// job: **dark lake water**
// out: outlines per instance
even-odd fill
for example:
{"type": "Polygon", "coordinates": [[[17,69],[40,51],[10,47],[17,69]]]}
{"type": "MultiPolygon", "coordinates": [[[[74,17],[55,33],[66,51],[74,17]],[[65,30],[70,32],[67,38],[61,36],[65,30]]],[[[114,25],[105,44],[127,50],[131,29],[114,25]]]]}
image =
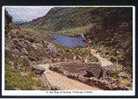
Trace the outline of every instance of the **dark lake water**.
{"type": "Polygon", "coordinates": [[[54,41],[55,43],[63,46],[69,48],[74,48],[81,47],[85,47],[86,45],[85,39],[81,36],[77,36],[71,37],[73,36],[68,36],[64,35],[54,34],[53,37],[54,37],[54,41]]]}

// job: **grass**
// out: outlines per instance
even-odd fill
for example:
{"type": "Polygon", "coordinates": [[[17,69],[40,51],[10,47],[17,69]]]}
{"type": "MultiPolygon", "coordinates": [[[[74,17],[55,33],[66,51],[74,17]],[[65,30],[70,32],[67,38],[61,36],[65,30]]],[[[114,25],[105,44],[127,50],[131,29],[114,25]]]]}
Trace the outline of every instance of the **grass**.
{"type": "MultiPolygon", "coordinates": [[[[22,55],[21,55],[17,53],[17,55],[10,50],[14,50],[12,48],[9,50],[5,50],[6,59],[5,66],[5,89],[8,90],[18,90],[16,89],[23,90],[31,90],[35,89],[40,90],[44,90],[42,89],[48,90],[49,88],[49,87],[43,84],[35,73],[31,71],[30,66],[29,60],[28,57],[30,56],[34,58],[42,58],[44,55],[43,51],[47,52],[44,50],[46,49],[37,50],[39,51],[32,49],[34,48],[29,49],[29,54],[26,56],[21,52],[22,55]]],[[[33,43],[32,44],[36,42],[39,43],[47,38],[47,35],[40,35],[40,32],[34,30],[29,28],[21,28],[20,30],[18,29],[12,29],[12,32],[10,33],[16,33],[17,38],[20,39],[20,38],[24,40],[25,41],[29,41],[30,43],[33,39],[33,43]]],[[[7,45],[12,43],[6,42],[6,43],[7,45]]],[[[11,39],[10,39],[11,41],[13,40],[11,39]]],[[[24,48],[28,49],[25,47],[24,47],[24,48]]]]}
{"type": "Polygon", "coordinates": [[[120,82],[120,83],[129,87],[130,88],[132,88],[132,83],[127,79],[122,79],[120,82]]]}
{"type": "MultiPolygon", "coordinates": [[[[21,37],[27,40],[30,40],[35,42],[45,41],[45,40],[50,40],[50,33],[48,31],[40,30],[40,29],[34,29],[34,28],[21,28],[21,30],[18,30],[18,28],[17,29],[13,29],[13,31],[17,31],[18,34],[15,34],[18,35],[19,39],[21,37]],[[18,31],[20,31],[18,32],[18,31]]],[[[16,32],[15,33],[16,33],[16,32]]]]}
{"type": "Polygon", "coordinates": [[[120,52],[119,51],[111,46],[107,46],[104,44],[102,43],[105,43],[101,41],[99,42],[92,42],[91,47],[97,50],[98,54],[99,52],[101,56],[105,58],[106,58],[114,63],[118,63],[118,61],[124,58],[123,54],[125,54],[120,52]]]}
{"type": "Polygon", "coordinates": [[[8,90],[18,90],[16,89],[23,90],[31,90],[36,88],[40,89],[44,87],[43,85],[39,80],[36,75],[32,72],[23,71],[26,69],[23,69],[23,66],[22,69],[23,70],[18,70],[13,67],[15,66],[12,66],[9,62],[9,60],[7,60],[5,67],[5,89],[8,90]]]}
{"type": "Polygon", "coordinates": [[[88,24],[90,25],[76,27],[72,28],[64,28],[63,26],[63,29],[59,31],[50,31],[45,28],[38,28],[40,27],[34,28],[24,28],[26,27],[22,28],[22,29],[28,33],[32,33],[31,32],[35,34],[41,33],[43,35],[49,35],[50,33],[54,33],[66,35],[73,36],[83,33],[84,34],[88,33],[90,29],[93,25],[92,24],[88,24]]]}
{"type": "Polygon", "coordinates": [[[98,62],[98,59],[92,55],[90,54],[90,50],[86,48],[66,48],[62,46],[58,45],[55,46],[59,49],[60,49],[59,52],[60,55],[62,55],[62,57],[67,57],[65,58],[73,59],[75,57],[80,58],[78,59],[83,60],[87,59],[91,62],[98,62]]]}
{"type": "Polygon", "coordinates": [[[48,32],[46,31],[34,28],[21,28],[21,29],[24,34],[28,34],[29,36],[29,34],[36,35],[41,35],[39,34],[46,35],[44,34],[48,35],[48,32]]]}
{"type": "Polygon", "coordinates": [[[63,34],[72,36],[76,35],[81,34],[81,33],[86,34],[88,31],[92,26],[91,23],[90,25],[78,27],[75,28],[65,29],[59,31],[56,33],[63,34]]]}

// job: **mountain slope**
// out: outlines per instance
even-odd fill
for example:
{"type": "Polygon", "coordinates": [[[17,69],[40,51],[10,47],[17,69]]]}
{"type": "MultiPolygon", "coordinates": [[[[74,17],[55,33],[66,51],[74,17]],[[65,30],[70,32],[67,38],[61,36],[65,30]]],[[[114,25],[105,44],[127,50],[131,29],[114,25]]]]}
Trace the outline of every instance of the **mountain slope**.
{"type": "Polygon", "coordinates": [[[41,29],[47,30],[50,31],[57,31],[65,29],[72,28],[80,26],[83,26],[92,22],[90,22],[91,20],[91,18],[89,18],[90,14],[89,11],[91,11],[95,9],[96,8],[70,8],[72,7],[67,8],[63,8],[57,7],[59,8],[52,8],[46,16],[36,19],[29,23],[29,26],[33,26],[32,25],[41,29]],[[85,22],[83,21],[82,23],[82,20],[85,20],[85,22]]]}
{"type": "Polygon", "coordinates": [[[57,7],[53,8],[44,16],[34,20],[24,25],[29,26],[49,31],[51,31],[55,32],[68,29],[72,29],[73,28],[86,26],[91,24],[93,25],[94,23],[98,24],[102,24],[102,22],[105,26],[108,25],[115,24],[112,22],[119,21],[128,21],[131,17],[131,8],[106,8],[88,7],[57,7]],[[112,21],[107,20],[108,18],[112,20],[112,21]],[[104,24],[105,22],[103,21],[106,21],[106,24],[104,24]],[[110,18],[114,18],[113,20],[110,18]]]}

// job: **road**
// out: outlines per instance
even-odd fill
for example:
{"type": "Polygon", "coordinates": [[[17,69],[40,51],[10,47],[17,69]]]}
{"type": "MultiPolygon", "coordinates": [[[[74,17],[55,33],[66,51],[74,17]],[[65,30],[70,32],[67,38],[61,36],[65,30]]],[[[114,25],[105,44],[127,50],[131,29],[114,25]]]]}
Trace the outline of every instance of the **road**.
{"type": "Polygon", "coordinates": [[[47,68],[49,68],[49,64],[43,64],[43,65],[46,69],[46,70],[42,76],[46,78],[45,79],[49,82],[45,82],[45,83],[49,83],[51,86],[61,90],[101,90],[99,88],[90,86],[80,82],[76,80],[71,79],[63,75],[56,72],[52,71],[47,68]]]}

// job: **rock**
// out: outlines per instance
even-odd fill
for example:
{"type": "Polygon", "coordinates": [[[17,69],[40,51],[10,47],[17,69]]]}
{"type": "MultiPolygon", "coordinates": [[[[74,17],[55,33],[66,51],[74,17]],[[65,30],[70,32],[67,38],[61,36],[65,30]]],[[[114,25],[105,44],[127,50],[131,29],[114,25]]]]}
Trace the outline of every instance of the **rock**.
{"type": "Polygon", "coordinates": [[[73,60],[76,60],[77,58],[77,56],[73,56],[73,60]]]}
{"type": "Polygon", "coordinates": [[[12,50],[12,53],[16,55],[20,55],[21,54],[19,50],[15,48],[15,49],[12,50]]]}
{"type": "Polygon", "coordinates": [[[34,49],[39,49],[43,47],[44,46],[38,43],[33,43],[32,46],[34,49]]]}
{"type": "Polygon", "coordinates": [[[44,73],[45,69],[44,67],[40,65],[37,65],[32,67],[32,72],[33,70],[36,74],[41,75],[44,73]]]}
{"type": "Polygon", "coordinates": [[[9,61],[9,63],[11,66],[15,66],[14,65],[13,61],[9,61]]]}
{"type": "Polygon", "coordinates": [[[83,76],[79,75],[78,76],[78,80],[84,83],[87,83],[87,78],[83,76]]]}
{"type": "Polygon", "coordinates": [[[22,48],[22,52],[26,55],[28,55],[29,54],[27,50],[24,48],[22,48]]]}
{"type": "Polygon", "coordinates": [[[98,78],[102,77],[102,72],[103,72],[101,67],[98,65],[91,65],[91,66],[87,68],[86,73],[87,74],[83,76],[88,77],[94,77],[98,78]]]}
{"type": "Polygon", "coordinates": [[[67,62],[63,63],[65,64],[61,64],[51,65],[51,68],[50,69],[59,73],[61,73],[66,76],[73,79],[79,80],[79,81],[89,85],[92,86],[96,86],[105,90],[128,90],[127,86],[123,86],[118,82],[120,81],[112,79],[112,77],[110,77],[110,71],[109,71],[102,67],[98,64],[86,64],[88,65],[84,64],[76,63],[76,64],[72,62],[71,63],[67,62]],[[70,71],[70,68],[68,71],[68,66],[76,66],[76,68],[74,68],[72,67],[73,70],[70,71]],[[82,68],[81,66],[82,64],[82,68]],[[73,65],[74,64],[76,65],[73,65]]]}
{"type": "Polygon", "coordinates": [[[129,78],[129,75],[128,74],[124,72],[121,72],[117,75],[120,77],[125,78],[129,78]]]}
{"type": "Polygon", "coordinates": [[[54,46],[55,45],[49,42],[47,46],[48,49],[53,52],[56,52],[56,47],[54,46]]]}
{"type": "Polygon", "coordinates": [[[99,64],[97,63],[90,63],[89,65],[88,63],[88,68],[86,68],[86,73],[88,73],[84,76],[87,77],[85,76],[89,77],[93,77],[101,79],[102,77],[102,79],[107,78],[111,76],[111,72],[107,69],[106,69],[99,64]]]}
{"type": "Polygon", "coordinates": [[[117,82],[119,81],[113,81],[115,82],[104,80],[99,79],[92,77],[91,77],[89,81],[89,85],[93,85],[94,84],[100,88],[104,89],[105,90],[128,90],[128,87],[123,85],[121,85],[117,82]],[[112,82],[112,83],[111,84],[111,82],[112,82]]]}
{"type": "Polygon", "coordinates": [[[20,73],[22,77],[23,75],[23,77],[28,75],[28,73],[26,72],[22,72],[20,73]]]}

